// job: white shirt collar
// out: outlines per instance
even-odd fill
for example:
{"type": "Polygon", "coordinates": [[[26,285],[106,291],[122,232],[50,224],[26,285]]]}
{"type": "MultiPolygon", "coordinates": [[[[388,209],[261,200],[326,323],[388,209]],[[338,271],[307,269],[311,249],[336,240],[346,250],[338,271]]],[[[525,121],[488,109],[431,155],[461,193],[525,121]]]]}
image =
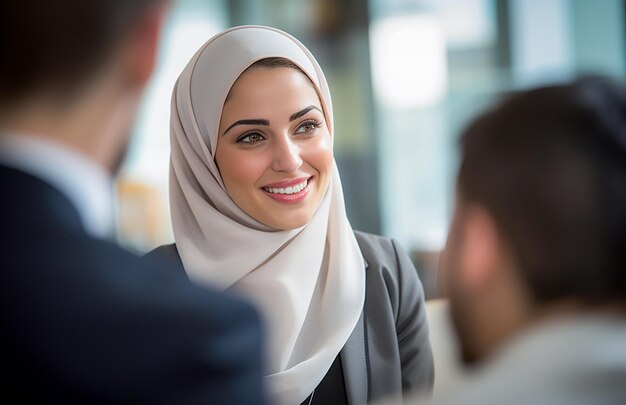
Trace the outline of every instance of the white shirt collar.
{"type": "Polygon", "coordinates": [[[22,171],[41,179],[55,188],[66,196],[78,211],[85,229],[91,236],[112,239],[114,235],[115,224],[114,203],[115,194],[111,175],[105,169],[79,153],[60,144],[43,138],[25,135],[1,134],[0,139],[0,162],[8,166],[22,171]]]}

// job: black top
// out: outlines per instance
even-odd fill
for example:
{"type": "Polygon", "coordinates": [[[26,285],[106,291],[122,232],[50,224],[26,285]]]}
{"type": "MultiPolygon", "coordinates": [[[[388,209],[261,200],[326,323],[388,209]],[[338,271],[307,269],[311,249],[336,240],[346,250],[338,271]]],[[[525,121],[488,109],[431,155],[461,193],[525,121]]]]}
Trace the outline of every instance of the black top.
{"type": "Polygon", "coordinates": [[[346,395],[344,378],[341,363],[340,354],[335,359],[328,372],[312,394],[313,399],[310,394],[301,405],[347,405],[348,403],[346,395]]]}

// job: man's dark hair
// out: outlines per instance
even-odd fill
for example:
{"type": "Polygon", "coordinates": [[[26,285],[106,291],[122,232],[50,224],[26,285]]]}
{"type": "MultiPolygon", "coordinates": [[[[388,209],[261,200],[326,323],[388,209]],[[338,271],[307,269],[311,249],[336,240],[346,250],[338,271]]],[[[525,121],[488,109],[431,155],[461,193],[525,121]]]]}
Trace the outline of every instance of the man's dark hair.
{"type": "Polygon", "coordinates": [[[600,77],[584,77],[569,84],[549,86],[522,92],[510,96],[470,124],[461,137],[462,160],[459,173],[458,186],[463,201],[479,203],[489,211],[509,244],[522,276],[535,300],[540,303],[566,298],[573,298],[591,304],[611,302],[626,302],[626,90],[622,84],[600,77]]]}
{"type": "Polygon", "coordinates": [[[43,89],[65,96],[69,96],[91,78],[94,72],[98,72],[124,35],[128,33],[134,21],[145,8],[159,0],[43,0],[39,1],[19,0],[2,0],[0,4],[0,106],[9,106],[29,95],[33,91],[43,89]]]}

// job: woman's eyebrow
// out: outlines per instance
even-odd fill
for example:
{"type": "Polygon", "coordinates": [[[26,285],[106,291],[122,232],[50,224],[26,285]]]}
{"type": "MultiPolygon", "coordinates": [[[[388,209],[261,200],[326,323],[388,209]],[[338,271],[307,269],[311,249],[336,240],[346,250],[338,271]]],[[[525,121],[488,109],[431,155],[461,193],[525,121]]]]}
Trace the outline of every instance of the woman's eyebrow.
{"type": "Polygon", "coordinates": [[[262,125],[269,126],[270,124],[269,120],[261,119],[245,119],[243,120],[239,120],[234,123],[227,128],[224,132],[223,135],[224,135],[231,129],[235,126],[240,125],[262,125]]]}
{"type": "Polygon", "coordinates": [[[298,112],[297,112],[290,116],[290,121],[296,120],[297,119],[301,117],[310,111],[314,109],[319,111],[320,113],[322,112],[321,109],[316,106],[312,105],[311,105],[298,112]]]}

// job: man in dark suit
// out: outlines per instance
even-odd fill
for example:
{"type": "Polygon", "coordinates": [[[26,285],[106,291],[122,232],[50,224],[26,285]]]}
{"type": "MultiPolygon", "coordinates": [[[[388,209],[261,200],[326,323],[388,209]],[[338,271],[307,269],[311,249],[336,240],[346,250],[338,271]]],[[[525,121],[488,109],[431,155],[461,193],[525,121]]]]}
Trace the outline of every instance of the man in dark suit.
{"type": "Polygon", "coordinates": [[[159,36],[168,4],[158,0],[59,0],[47,2],[9,0],[0,2],[0,246],[2,261],[0,273],[0,383],[3,396],[19,398],[19,402],[146,403],[263,403],[260,322],[252,307],[239,299],[191,285],[186,278],[162,264],[141,259],[110,242],[113,221],[111,179],[122,160],[143,90],[153,71],[159,36]]]}

